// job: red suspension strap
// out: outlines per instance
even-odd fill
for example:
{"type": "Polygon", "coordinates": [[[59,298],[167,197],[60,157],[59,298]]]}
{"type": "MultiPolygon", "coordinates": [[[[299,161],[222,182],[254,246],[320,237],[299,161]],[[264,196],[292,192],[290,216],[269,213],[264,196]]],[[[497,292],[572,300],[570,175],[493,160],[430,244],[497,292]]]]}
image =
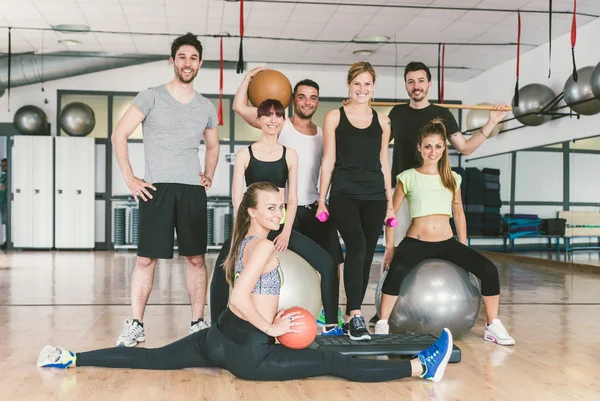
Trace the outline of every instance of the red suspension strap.
{"type": "Polygon", "coordinates": [[[578,79],[578,75],[575,60],[575,55],[576,33],[577,26],[576,21],[576,0],[574,0],[573,15],[572,19],[571,32],[571,44],[572,52],[573,74],[573,78],[576,83],[578,79]]]}
{"type": "Polygon", "coordinates": [[[445,73],[445,44],[442,45],[441,70],[441,84],[440,99],[440,103],[444,103],[444,95],[445,77],[444,79],[445,73]]]}
{"type": "Polygon", "coordinates": [[[218,124],[222,126],[224,124],[223,117],[222,96],[223,98],[223,80],[224,82],[223,73],[224,69],[223,52],[223,38],[221,35],[220,40],[220,73],[219,94],[218,117],[218,124]]]}

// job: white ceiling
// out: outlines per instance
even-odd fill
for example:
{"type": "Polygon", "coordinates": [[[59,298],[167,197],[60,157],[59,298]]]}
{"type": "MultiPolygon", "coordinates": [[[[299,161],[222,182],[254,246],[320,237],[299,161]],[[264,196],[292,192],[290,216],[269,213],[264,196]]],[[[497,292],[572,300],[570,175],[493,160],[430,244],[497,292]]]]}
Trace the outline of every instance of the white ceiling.
{"type": "MultiPolygon", "coordinates": [[[[457,10],[414,9],[385,7],[368,7],[363,4],[394,5],[440,6],[532,10],[548,10],[548,0],[345,0],[323,1],[318,4],[301,4],[303,0],[272,3],[245,0],[245,35],[282,39],[301,39],[305,41],[244,38],[244,59],[251,62],[348,64],[363,59],[377,65],[401,66],[412,60],[420,60],[433,67],[437,66],[438,42],[497,43],[516,42],[517,18],[515,13],[457,10]],[[356,35],[386,35],[397,41],[433,42],[433,45],[397,44],[370,45],[354,43],[315,43],[310,40],[351,41],[356,35]],[[369,57],[352,55],[352,50],[371,49],[376,51],[369,57]]],[[[90,51],[123,53],[168,54],[173,36],[190,31],[199,35],[239,34],[239,3],[220,0],[0,0],[0,27],[12,27],[12,52],[90,51]],[[27,30],[18,28],[48,28],[57,24],[86,24],[95,32],[82,34],[68,34],[51,31],[27,30]],[[57,40],[64,38],[79,39],[82,43],[76,46],[60,45],[57,40]],[[134,33],[156,33],[165,35],[142,35],[134,33]],[[102,33],[96,31],[110,31],[119,33],[102,33]]],[[[516,46],[469,46],[447,45],[445,61],[445,79],[460,83],[516,55],[516,46]]],[[[522,12],[522,52],[548,41],[548,15],[522,12]]],[[[553,18],[553,38],[570,32],[572,15],[554,13],[553,18]]],[[[204,60],[219,60],[218,38],[203,37],[204,60]]],[[[600,0],[577,0],[577,12],[600,15],[600,0]]],[[[224,59],[237,61],[239,38],[226,38],[224,42],[224,59]]],[[[572,11],[573,0],[553,0],[554,11],[572,11]]],[[[0,29],[0,53],[8,52],[7,29],[0,29]]],[[[596,18],[578,15],[577,22],[579,28],[596,18]]]]}

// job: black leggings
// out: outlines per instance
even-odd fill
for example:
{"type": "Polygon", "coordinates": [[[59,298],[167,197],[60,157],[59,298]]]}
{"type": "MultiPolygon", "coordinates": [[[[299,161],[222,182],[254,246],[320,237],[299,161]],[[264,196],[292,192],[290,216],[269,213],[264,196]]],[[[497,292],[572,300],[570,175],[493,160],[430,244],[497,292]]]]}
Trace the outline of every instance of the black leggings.
{"type": "Polygon", "coordinates": [[[383,382],[412,376],[412,369],[409,361],[392,361],[354,358],[336,352],[313,349],[293,350],[274,344],[274,339],[261,332],[248,322],[239,318],[228,309],[221,316],[217,324],[163,347],[154,349],[119,347],[76,353],[76,365],[118,368],[163,370],[170,370],[197,367],[206,368],[224,368],[240,379],[263,381],[279,381],[321,376],[334,376],[357,382],[383,382]]]}
{"type": "Polygon", "coordinates": [[[355,200],[342,195],[331,195],[329,205],[330,217],[340,234],[345,244],[346,252],[344,267],[344,282],[347,300],[346,315],[350,314],[350,311],[360,309],[364,298],[369,280],[370,269],[378,239],[382,232],[387,204],[386,200],[355,200]]]}
{"type": "MultiPolygon", "coordinates": [[[[321,278],[321,297],[323,305],[326,323],[328,325],[337,325],[337,313],[339,298],[339,283],[336,265],[329,253],[307,237],[293,230],[292,230],[288,244],[288,248],[300,256],[320,274],[321,278]]],[[[210,301],[211,321],[216,322],[221,314],[226,308],[228,304],[229,294],[229,285],[226,280],[226,276],[223,264],[229,252],[231,244],[231,238],[228,238],[223,245],[216,262],[210,288],[210,301]]],[[[281,227],[279,231],[270,231],[268,238],[272,240],[281,233],[281,227]]]]}
{"type": "Polygon", "coordinates": [[[388,273],[382,287],[382,293],[395,296],[399,295],[400,285],[412,268],[425,259],[432,258],[447,260],[472,273],[481,280],[481,292],[483,296],[494,296],[500,294],[499,278],[497,269],[493,262],[478,252],[453,239],[437,242],[426,242],[406,236],[396,248],[388,273]]]}
{"type": "Polygon", "coordinates": [[[298,206],[293,226],[295,231],[306,236],[328,252],[332,257],[337,266],[344,262],[343,253],[338,235],[337,230],[331,220],[320,222],[316,217],[317,203],[308,205],[298,206]]]}

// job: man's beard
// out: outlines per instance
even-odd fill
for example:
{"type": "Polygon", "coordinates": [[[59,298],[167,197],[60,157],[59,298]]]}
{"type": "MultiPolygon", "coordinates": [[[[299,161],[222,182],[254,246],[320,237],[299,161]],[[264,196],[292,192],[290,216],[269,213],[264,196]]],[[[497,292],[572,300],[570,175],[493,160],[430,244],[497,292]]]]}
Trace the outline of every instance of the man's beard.
{"type": "Polygon", "coordinates": [[[308,120],[312,118],[312,117],[316,112],[316,108],[313,108],[311,112],[309,114],[305,114],[301,109],[297,108],[295,108],[295,113],[299,118],[308,120]]]}
{"type": "Polygon", "coordinates": [[[411,92],[411,99],[415,101],[420,101],[426,98],[428,93],[427,91],[423,90],[421,90],[418,95],[414,95],[416,94],[413,92],[411,92]],[[417,97],[418,96],[420,97],[417,97]]]}
{"type": "Polygon", "coordinates": [[[191,83],[194,80],[198,73],[198,70],[197,70],[193,73],[189,79],[185,79],[181,74],[179,69],[176,69],[175,71],[176,75],[181,82],[187,84],[187,83],[191,83]]]}

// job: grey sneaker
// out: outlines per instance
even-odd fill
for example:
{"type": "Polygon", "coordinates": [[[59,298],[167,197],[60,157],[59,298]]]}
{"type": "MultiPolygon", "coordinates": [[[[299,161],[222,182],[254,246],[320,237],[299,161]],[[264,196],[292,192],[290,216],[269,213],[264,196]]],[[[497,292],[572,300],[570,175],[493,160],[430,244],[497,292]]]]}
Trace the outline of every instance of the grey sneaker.
{"type": "Polygon", "coordinates": [[[199,320],[191,325],[189,330],[189,334],[193,334],[200,331],[208,328],[209,327],[207,323],[203,320],[199,320]]]}
{"type": "Polygon", "coordinates": [[[144,328],[137,319],[131,320],[125,320],[125,326],[122,331],[117,340],[116,346],[123,347],[134,347],[140,342],[145,341],[145,335],[144,328]]]}

